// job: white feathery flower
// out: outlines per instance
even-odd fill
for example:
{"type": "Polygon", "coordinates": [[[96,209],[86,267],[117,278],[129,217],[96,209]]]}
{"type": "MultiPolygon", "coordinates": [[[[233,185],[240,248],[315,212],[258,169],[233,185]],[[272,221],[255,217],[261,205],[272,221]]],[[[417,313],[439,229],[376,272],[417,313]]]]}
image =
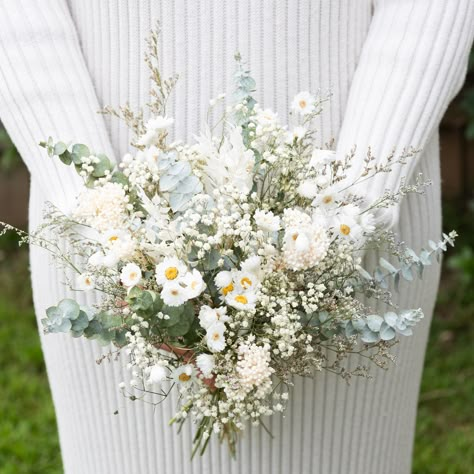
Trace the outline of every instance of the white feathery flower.
{"type": "Polygon", "coordinates": [[[163,285],[163,288],[160,294],[163,301],[166,305],[175,307],[183,305],[189,298],[189,293],[188,289],[184,287],[177,281],[169,281],[163,285]]]}
{"type": "Polygon", "coordinates": [[[168,372],[166,368],[161,364],[155,364],[155,365],[149,368],[149,372],[148,381],[151,384],[157,384],[163,381],[167,378],[168,372]]]}
{"type": "Polygon", "coordinates": [[[312,199],[316,196],[318,192],[318,188],[316,180],[312,179],[308,180],[306,180],[301,183],[298,187],[297,191],[299,195],[308,199],[312,199]]]}
{"type": "Polygon", "coordinates": [[[229,305],[239,310],[251,310],[255,309],[257,298],[256,294],[252,292],[241,292],[235,291],[225,296],[225,302],[229,305]]]}
{"type": "Polygon", "coordinates": [[[174,281],[178,280],[185,275],[187,271],[187,267],[182,261],[175,257],[166,257],[161,263],[156,266],[156,280],[159,285],[162,285],[168,282],[174,281]]]}
{"type": "Polygon", "coordinates": [[[125,287],[131,288],[139,284],[141,280],[142,276],[142,272],[138,265],[134,263],[128,263],[122,268],[120,276],[121,281],[125,287]]]}
{"type": "Polygon", "coordinates": [[[201,372],[205,378],[210,378],[215,367],[215,359],[213,355],[209,354],[201,354],[196,357],[196,364],[198,368],[201,372]]]}
{"type": "Polygon", "coordinates": [[[247,258],[247,259],[242,262],[241,267],[242,271],[253,273],[259,276],[259,274],[261,270],[261,265],[262,261],[261,257],[254,255],[247,258]]]}
{"type": "Polygon", "coordinates": [[[146,131],[144,135],[139,138],[138,143],[140,145],[149,146],[155,144],[159,137],[162,130],[167,128],[174,123],[174,119],[163,116],[159,116],[149,119],[145,126],[146,131]]]}
{"type": "Polygon", "coordinates": [[[228,271],[220,271],[216,276],[214,280],[215,283],[218,288],[222,290],[226,289],[227,290],[223,293],[225,294],[233,290],[233,276],[232,272],[228,271]]]}
{"type": "Polygon", "coordinates": [[[358,222],[362,229],[366,234],[370,234],[374,232],[376,229],[376,222],[375,217],[372,213],[368,212],[364,212],[359,215],[358,222]]]}
{"type": "Polygon", "coordinates": [[[227,312],[227,307],[212,308],[206,305],[203,305],[200,310],[199,317],[199,321],[202,328],[207,329],[213,325],[218,322],[224,323],[230,320],[229,316],[225,313],[227,312]]]}
{"type": "Polygon", "coordinates": [[[286,141],[290,144],[294,142],[295,140],[298,141],[302,140],[306,136],[307,132],[307,128],[300,126],[296,126],[292,131],[288,132],[286,141]]]}
{"type": "Polygon", "coordinates": [[[193,366],[189,364],[187,364],[177,368],[173,371],[172,376],[173,381],[179,384],[184,385],[188,385],[192,383],[194,379],[195,374],[195,370],[193,366]]]}
{"type": "Polygon", "coordinates": [[[85,273],[77,276],[76,281],[77,289],[83,291],[89,291],[94,289],[95,287],[95,280],[93,276],[89,274],[85,273]]]}
{"type": "Polygon", "coordinates": [[[76,208],[73,212],[73,217],[81,223],[85,224],[101,232],[111,229],[123,227],[127,217],[127,208],[129,201],[122,184],[107,182],[102,186],[84,190],[78,197],[78,204],[76,208]]]}
{"type": "Polygon", "coordinates": [[[201,274],[197,269],[193,269],[192,272],[187,272],[181,280],[181,283],[187,287],[189,294],[189,298],[195,298],[203,292],[206,287],[206,285],[201,274]]]}
{"type": "Polygon", "coordinates": [[[301,114],[306,115],[310,114],[314,111],[315,107],[315,97],[307,91],[302,91],[295,96],[292,102],[291,106],[292,110],[301,114]]]}
{"type": "Polygon", "coordinates": [[[224,349],[226,345],[226,341],[224,335],[226,328],[223,322],[216,322],[207,329],[205,339],[206,337],[206,342],[209,349],[213,352],[220,352],[224,349]]]}
{"type": "Polygon", "coordinates": [[[336,152],[332,150],[322,149],[314,149],[309,164],[309,168],[319,168],[336,161],[336,152]]]}
{"type": "Polygon", "coordinates": [[[152,169],[158,166],[158,162],[161,154],[162,152],[160,149],[155,146],[150,146],[152,147],[147,148],[144,153],[146,162],[152,167],[152,169]]]}
{"type": "Polygon", "coordinates": [[[266,211],[257,209],[254,214],[255,224],[256,222],[257,227],[266,232],[277,232],[280,228],[280,217],[274,215],[272,211],[266,211]]]}
{"type": "Polygon", "coordinates": [[[103,263],[104,255],[101,253],[103,252],[96,252],[90,256],[88,260],[88,264],[95,267],[99,267],[103,265],[103,263]]]}

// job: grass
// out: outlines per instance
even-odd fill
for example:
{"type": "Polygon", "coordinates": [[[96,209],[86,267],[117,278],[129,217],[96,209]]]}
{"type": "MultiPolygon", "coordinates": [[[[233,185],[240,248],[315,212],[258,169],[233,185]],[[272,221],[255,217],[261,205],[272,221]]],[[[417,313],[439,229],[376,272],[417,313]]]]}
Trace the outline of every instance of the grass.
{"type": "MultiPolygon", "coordinates": [[[[0,428],[0,474],[53,474],[62,472],[58,440],[53,409],[35,321],[32,309],[26,250],[15,250],[15,242],[3,240],[1,244],[0,265],[0,428]]],[[[424,372],[418,415],[413,470],[414,474],[474,474],[474,359],[473,355],[474,331],[474,296],[470,290],[470,276],[466,271],[452,270],[445,275],[431,331],[424,372]]],[[[464,222],[449,221],[466,236],[474,235],[472,216],[464,222]]],[[[460,240],[460,248],[472,245],[468,240],[460,240]]],[[[457,268],[474,268],[464,263],[457,268]]]]}

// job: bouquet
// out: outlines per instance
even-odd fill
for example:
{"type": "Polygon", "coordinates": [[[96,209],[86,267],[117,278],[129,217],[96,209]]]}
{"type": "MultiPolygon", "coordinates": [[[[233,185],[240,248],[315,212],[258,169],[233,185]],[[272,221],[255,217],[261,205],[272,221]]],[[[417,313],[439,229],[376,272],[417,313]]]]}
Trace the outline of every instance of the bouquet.
{"type": "Polygon", "coordinates": [[[455,240],[455,231],[416,254],[381,224],[380,215],[408,193],[422,193],[427,183],[420,175],[414,184],[401,183],[400,188],[371,200],[357,193],[355,186],[406,161],[418,152],[412,149],[388,156],[385,163],[376,165],[369,150],[361,176],[349,179],[354,151],[341,158],[328,145],[323,150],[315,146],[314,120],[330,96],[299,92],[292,102],[293,129],[281,123],[276,113],[261,107],[252,96],[256,84],[237,53],[236,88],[229,106],[224,108],[224,94],[211,102],[210,109],[221,118],[212,125],[206,124],[194,143],[168,142],[167,134],[174,121],[165,114],[165,105],[178,77],[163,79],[158,68],[157,30],[150,35],[146,59],[153,83],[148,120],[129,106],[102,111],[125,120],[134,132],[133,149],[118,165],[85,145],[49,141],[41,143],[51,158],[74,167],[85,183],[72,212],[64,213],[49,203],[43,225],[30,234],[22,234],[22,241],[44,247],[54,255],[57,263],[73,269],[77,279],[67,282],[74,291],[98,291],[102,296],[95,307],[86,307],[68,298],[47,309],[43,322],[45,333],[64,333],[92,339],[127,353],[132,381],[119,387],[131,399],[159,403],[174,389],[180,392],[180,404],[171,423],[183,424],[189,419],[197,425],[193,452],[203,453],[213,433],[227,442],[232,452],[246,423],[263,424],[263,418],[285,409],[294,376],[313,376],[325,369],[349,382],[353,376],[369,377],[370,364],[387,369],[393,359],[390,350],[401,336],[410,336],[423,315],[419,308],[399,308],[392,299],[401,279],[412,281],[455,240]],[[385,252],[376,268],[362,268],[364,253],[378,250],[385,252]],[[353,352],[366,355],[367,365],[348,370],[344,361],[353,352]],[[376,314],[369,303],[381,299],[388,309],[384,314],[376,314]],[[65,252],[55,243],[64,238],[70,244],[65,252]]]}

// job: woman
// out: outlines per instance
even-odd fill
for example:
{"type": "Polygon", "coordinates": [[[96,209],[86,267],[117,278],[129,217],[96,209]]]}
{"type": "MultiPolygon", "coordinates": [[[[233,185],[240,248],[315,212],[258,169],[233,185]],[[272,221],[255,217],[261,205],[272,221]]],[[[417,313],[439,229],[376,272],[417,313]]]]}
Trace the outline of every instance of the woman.
{"type": "MultiPolygon", "coordinates": [[[[331,89],[333,96],[318,123],[320,145],[335,137],[339,153],[344,154],[357,145],[354,170],[361,168],[369,145],[375,158],[382,160],[394,149],[412,146],[425,150],[404,167],[395,166],[389,175],[379,175],[366,192],[378,195],[386,189],[396,190],[404,176],[412,177],[421,171],[436,184],[421,198],[406,198],[386,222],[417,250],[441,229],[437,124],[462,83],[474,29],[474,3],[470,0],[318,0],[255,1],[205,0],[199,2],[135,0],[3,0],[0,4],[0,117],[31,171],[30,228],[39,225],[45,200],[67,209],[80,185],[73,171],[46,157],[36,144],[49,135],[88,143],[119,161],[129,147],[130,137],[124,125],[96,113],[103,105],[143,105],[148,101],[149,77],[143,58],[146,37],[157,19],[162,23],[161,45],[162,71],[166,74],[179,73],[181,77],[168,113],[175,118],[174,138],[189,140],[198,132],[211,98],[233,89],[234,53],[238,49],[247,60],[259,87],[256,96],[264,106],[275,109],[284,119],[293,95],[302,90],[331,89]]],[[[187,460],[193,436],[189,425],[179,437],[167,425],[177,401],[172,396],[155,411],[149,406],[124,400],[116,386],[127,377],[126,364],[93,364],[102,350],[93,343],[64,336],[43,337],[42,343],[57,415],[65,473],[184,473],[406,473],[410,472],[416,406],[424,352],[439,276],[437,268],[424,280],[402,290],[399,303],[403,307],[422,307],[427,316],[414,335],[400,344],[398,365],[386,374],[377,371],[375,381],[355,380],[350,387],[329,374],[318,374],[315,380],[298,380],[285,418],[274,417],[269,423],[274,440],[261,429],[246,430],[235,461],[215,442],[204,457],[187,460]]],[[[31,266],[35,306],[38,318],[42,318],[46,307],[71,294],[63,284],[68,274],[51,266],[48,256],[39,249],[31,248],[31,266]]],[[[93,298],[74,293],[74,297],[91,304],[93,298]]]]}

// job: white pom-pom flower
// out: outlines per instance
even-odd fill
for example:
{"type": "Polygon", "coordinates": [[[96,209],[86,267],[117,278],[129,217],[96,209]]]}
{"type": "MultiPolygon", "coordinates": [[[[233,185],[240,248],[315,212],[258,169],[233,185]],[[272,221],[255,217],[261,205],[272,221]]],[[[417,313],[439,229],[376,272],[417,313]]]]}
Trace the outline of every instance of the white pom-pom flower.
{"type": "Polygon", "coordinates": [[[168,372],[166,368],[162,365],[161,364],[157,364],[149,368],[149,373],[148,382],[151,384],[157,384],[163,381],[167,378],[168,372]]]}
{"type": "Polygon", "coordinates": [[[223,323],[229,321],[230,317],[226,314],[227,310],[227,307],[212,308],[206,305],[205,305],[200,308],[199,319],[200,325],[205,329],[209,328],[216,323],[219,322],[223,323]]]}
{"type": "Polygon", "coordinates": [[[273,212],[269,211],[259,210],[259,209],[254,212],[254,217],[257,227],[266,232],[277,232],[280,228],[280,217],[273,214],[273,212]]]}
{"type": "Polygon", "coordinates": [[[202,374],[205,378],[210,378],[215,367],[215,359],[213,355],[209,354],[201,354],[196,357],[196,364],[198,368],[202,374]]]}

